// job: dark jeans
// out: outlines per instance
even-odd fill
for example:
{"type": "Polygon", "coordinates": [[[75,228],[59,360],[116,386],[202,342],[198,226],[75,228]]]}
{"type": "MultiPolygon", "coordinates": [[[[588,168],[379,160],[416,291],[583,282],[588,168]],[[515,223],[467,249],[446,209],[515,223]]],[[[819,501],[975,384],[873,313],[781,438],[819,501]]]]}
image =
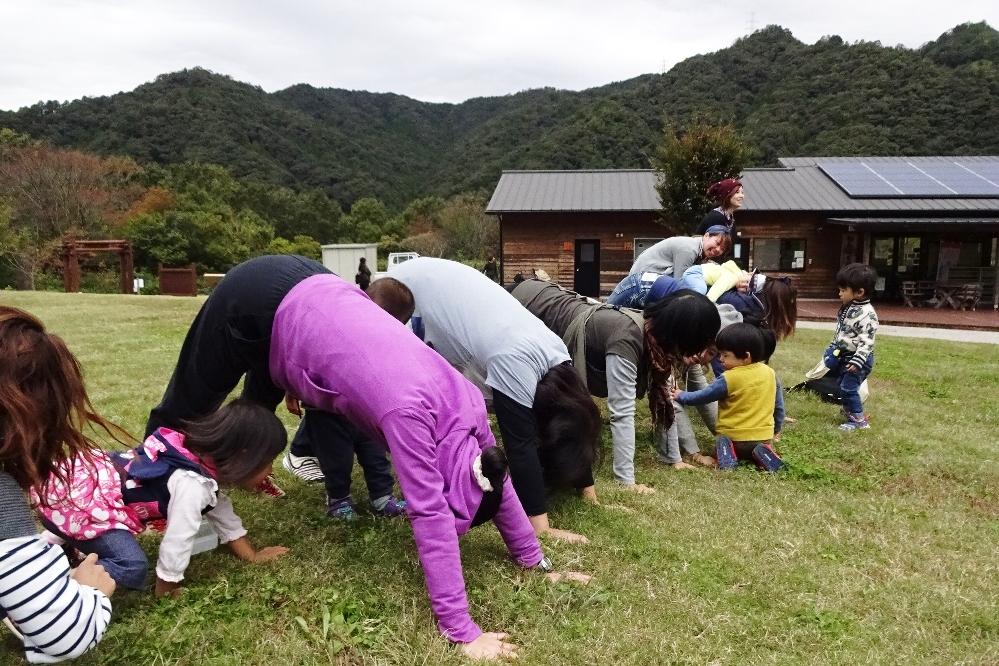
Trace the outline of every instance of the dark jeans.
{"type": "Polygon", "coordinates": [[[847,372],[845,363],[841,363],[837,369],[830,371],[829,376],[838,376],[840,390],[844,408],[851,414],[863,414],[863,406],[859,394],[859,387],[865,381],[872,371],[876,356],[872,352],[865,362],[857,372],[847,372]]]}
{"type": "Polygon", "coordinates": [[[48,530],[64,539],[67,544],[86,554],[95,553],[98,557],[98,561],[116,583],[130,589],[139,590],[143,589],[148,568],[148,559],[135,537],[130,531],[119,529],[111,530],[94,539],[86,540],[75,540],[63,534],[55,525],[43,520],[43,524],[48,530]]]}
{"type": "Polygon", "coordinates": [[[161,426],[178,428],[183,420],[194,419],[216,411],[245,374],[242,396],[273,409],[281,402],[284,392],[270,381],[269,358],[271,331],[275,313],[283,299],[293,287],[306,278],[330,271],[316,261],[292,255],[259,257],[240,264],[229,271],[201,308],[185,337],[175,369],[161,402],[151,411],[146,427],[146,437],[161,426]]]}
{"type": "Polygon", "coordinates": [[[307,409],[291,445],[291,454],[298,456],[316,456],[325,477],[325,484],[328,497],[334,501],[350,495],[353,461],[355,455],[363,471],[370,499],[374,500],[392,494],[394,482],[385,448],[365,435],[341,416],[313,409],[307,409]]]}

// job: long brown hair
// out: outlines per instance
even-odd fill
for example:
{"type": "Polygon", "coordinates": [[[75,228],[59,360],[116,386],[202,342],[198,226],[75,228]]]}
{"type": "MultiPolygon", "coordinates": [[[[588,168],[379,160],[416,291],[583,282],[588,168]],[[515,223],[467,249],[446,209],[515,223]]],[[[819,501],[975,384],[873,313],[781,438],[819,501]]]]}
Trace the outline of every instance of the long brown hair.
{"type": "Polygon", "coordinates": [[[797,316],[797,289],[790,277],[767,277],[762,290],[761,299],[765,307],[764,319],[766,327],[773,331],[778,340],[783,340],[792,335],[795,329],[797,316]]]}
{"type": "Polygon", "coordinates": [[[218,482],[228,485],[238,485],[260,472],[284,449],[287,441],[287,432],[273,410],[245,398],[237,398],[214,412],[198,419],[184,422],[180,429],[185,435],[185,447],[191,451],[210,460],[216,468],[218,482]]]}
{"type": "Polygon", "coordinates": [[[84,430],[102,430],[117,442],[124,443],[131,438],[128,433],[99,416],[94,409],[85,388],[79,363],[60,337],[46,331],[42,322],[28,312],[0,305],[0,468],[11,476],[24,489],[34,487],[43,498],[52,478],[68,484],[67,476],[79,456],[92,460],[92,451],[99,447],[84,430]]]}

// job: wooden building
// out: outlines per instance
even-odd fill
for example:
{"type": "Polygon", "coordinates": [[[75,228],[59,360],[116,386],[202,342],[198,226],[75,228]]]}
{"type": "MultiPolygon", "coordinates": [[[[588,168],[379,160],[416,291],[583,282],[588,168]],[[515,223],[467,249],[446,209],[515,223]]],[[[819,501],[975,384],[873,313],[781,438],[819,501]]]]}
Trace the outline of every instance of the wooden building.
{"type": "MultiPolygon", "coordinates": [[[[746,190],[745,206],[736,213],[735,261],[746,267],[795,277],[802,297],[836,298],[834,275],[843,264],[862,260],[878,270],[880,298],[901,298],[905,284],[962,281],[981,283],[987,303],[999,304],[996,288],[999,227],[999,157],[923,157],[919,158],[782,158],[778,168],[749,169],[741,176],[746,190]]],[[[627,272],[637,254],[673,232],[658,221],[661,208],[655,188],[656,176],[652,170],[608,170],[600,171],[504,171],[486,210],[500,221],[501,266],[504,283],[533,269],[544,269],[559,283],[591,296],[607,295],[627,272]]]]}

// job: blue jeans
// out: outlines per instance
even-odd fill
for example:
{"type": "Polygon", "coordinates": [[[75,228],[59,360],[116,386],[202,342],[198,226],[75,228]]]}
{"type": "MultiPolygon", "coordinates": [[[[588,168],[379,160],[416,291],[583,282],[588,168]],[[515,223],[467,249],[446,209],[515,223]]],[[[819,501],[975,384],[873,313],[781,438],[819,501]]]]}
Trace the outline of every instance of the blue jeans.
{"type": "Polygon", "coordinates": [[[837,369],[830,371],[829,376],[839,376],[839,385],[844,407],[850,414],[863,414],[863,408],[859,393],[859,387],[865,381],[872,371],[875,360],[875,354],[871,353],[864,364],[855,372],[848,372],[846,363],[841,363],[837,369]]]}
{"type": "Polygon", "coordinates": [[[703,267],[700,265],[693,265],[684,272],[679,281],[679,287],[693,290],[701,294],[707,294],[709,289],[703,274],[703,267]]]}
{"type": "Polygon", "coordinates": [[[75,540],[62,533],[50,521],[42,520],[43,524],[48,530],[64,539],[67,544],[88,555],[94,552],[98,557],[98,562],[117,584],[133,590],[140,590],[144,588],[146,575],[148,568],[148,559],[134,535],[129,530],[117,529],[111,530],[93,539],[87,540],[75,540]]]}
{"type": "Polygon", "coordinates": [[[643,274],[637,273],[628,275],[617,285],[608,298],[607,302],[612,305],[640,309],[644,308],[648,293],[652,286],[653,282],[643,282],[641,278],[643,274]]]}
{"type": "Polygon", "coordinates": [[[647,272],[630,274],[621,281],[608,298],[607,302],[612,305],[638,309],[642,309],[666,297],[681,287],[680,283],[669,276],[647,272]],[[647,276],[656,276],[651,279],[642,279],[647,276]]]}

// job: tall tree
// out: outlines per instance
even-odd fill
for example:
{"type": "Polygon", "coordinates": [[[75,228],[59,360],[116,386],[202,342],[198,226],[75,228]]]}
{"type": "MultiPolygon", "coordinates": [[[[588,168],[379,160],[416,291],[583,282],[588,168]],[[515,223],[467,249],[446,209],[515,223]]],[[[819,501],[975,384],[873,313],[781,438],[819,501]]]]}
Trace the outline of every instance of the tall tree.
{"type": "Polygon", "coordinates": [[[652,160],[658,176],[657,190],[663,209],[660,222],[678,232],[685,233],[691,231],[713,204],[706,192],[711,183],[727,178],[738,177],[750,158],[750,148],[732,125],[714,123],[700,116],[685,127],[670,125],[664,130],[662,143],[658,147],[652,160]]]}

